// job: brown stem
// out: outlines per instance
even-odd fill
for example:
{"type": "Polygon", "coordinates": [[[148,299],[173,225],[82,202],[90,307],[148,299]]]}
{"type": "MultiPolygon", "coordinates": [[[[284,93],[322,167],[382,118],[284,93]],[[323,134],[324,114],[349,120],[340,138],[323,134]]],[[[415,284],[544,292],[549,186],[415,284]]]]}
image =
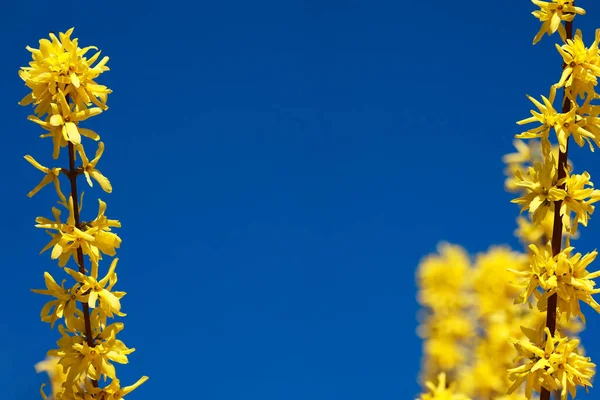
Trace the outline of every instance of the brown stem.
{"type": "MultiPolygon", "coordinates": [[[[78,199],[77,186],[77,168],[75,168],[75,150],[73,145],[70,141],[68,144],[69,160],[69,172],[67,175],[69,179],[71,188],[71,196],[73,200],[73,208],[75,224],[76,228],[80,226],[80,220],[78,199]]],[[[87,344],[91,347],[95,347],[95,344],[93,336],[93,332],[91,326],[89,306],[88,303],[82,302],[82,308],[84,317],[85,333],[87,344]]],[[[77,248],[77,262],[80,274],[85,274],[84,259],[84,255],[81,246],[77,248]]],[[[92,383],[94,387],[98,387],[98,382],[94,379],[92,383]]]]}
{"type": "Polygon", "coordinates": [[[554,395],[554,400],[561,400],[561,393],[560,391],[556,391],[554,395]]]}
{"type": "MultiPolygon", "coordinates": [[[[561,252],[563,226],[562,219],[560,215],[560,209],[563,201],[556,201],[554,204],[555,208],[554,213],[553,229],[551,245],[553,257],[557,255],[561,252]]],[[[549,329],[552,336],[555,335],[557,319],[557,294],[555,293],[549,297],[547,306],[546,325],[549,329]]],[[[566,170],[568,158],[568,136],[565,148],[565,153],[559,150],[558,167],[558,175],[557,179],[560,180],[566,177],[566,170]]],[[[571,103],[567,96],[567,89],[565,86],[564,91],[562,113],[568,113],[571,108],[571,103]]],[[[572,21],[565,22],[566,39],[572,39],[573,29],[573,25],[572,21]]],[[[540,395],[540,400],[550,400],[550,392],[546,389],[542,387],[540,395]]],[[[560,190],[565,188],[564,182],[559,186],[560,190]]]]}

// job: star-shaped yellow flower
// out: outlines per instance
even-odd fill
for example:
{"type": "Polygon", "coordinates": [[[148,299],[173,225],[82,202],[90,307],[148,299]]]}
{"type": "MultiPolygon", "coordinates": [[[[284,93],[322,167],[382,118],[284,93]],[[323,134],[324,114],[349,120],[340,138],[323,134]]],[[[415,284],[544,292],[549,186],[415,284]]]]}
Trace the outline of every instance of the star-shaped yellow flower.
{"type": "Polygon", "coordinates": [[[531,1],[541,9],[532,12],[533,15],[543,23],[533,42],[535,44],[546,34],[550,35],[558,31],[563,41],[566,39],[566,32],[564,27],[561,22],[564,21],[573,21],[575,14],[584,15],[586,11],[580,7],[573,6],[573,0],[552,0],[552,2],[548,2],[536,0],[531,1]]]}
{"type": "Polygon", "coordinates": [[[105,192],[110,193],[112,192],[112,187],[110,182],[100,171],[95,168],[104,151],[104,146],[103,142],[99,142],[98,147],[94,159],[89,161],[85,153],[84,149],[82,145],[77,145],[77,150],[82,160],[82,164],[83,171],[89,185],[93,186],[92,182],[90,177],[94,178],[100,185],[105,192]]]}
{"type": "Polygon", "coordinates": [[[55,189],[59,197],[63,204],[67,203],[66,199],[60,188],[59,176],[62,168],[48,168],[43,166],[36,161],[31,155],[27,155],[23,157],[37,169],[45,173],[46,175],[38,185],[26,195],[29,197],[31,197],[37,193],[42,188],[53,181],[55,189]]]}

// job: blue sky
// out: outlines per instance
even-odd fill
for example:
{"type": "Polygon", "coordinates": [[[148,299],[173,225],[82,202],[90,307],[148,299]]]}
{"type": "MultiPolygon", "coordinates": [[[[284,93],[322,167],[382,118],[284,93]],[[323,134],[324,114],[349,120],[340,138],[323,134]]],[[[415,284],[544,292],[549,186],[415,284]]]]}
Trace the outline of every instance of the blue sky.
{"type": "MultiPolygon", "coordinates": [[[[531,15],[532,3],[522,0],[508,6],[471,0],[461,2],[366,0],[170,2],[65,2],[60,8],[51,2],[8,1],[0,16],[0,33],[4,38],[0,77],[0,114],[4,132],[0,155],[3,183],[2,249],[4,322],[0,335],[0,384],[7,399],[35,399],[42,379],[33,368],[60,335],[38,320],[45,299],[28,291],[43,286],[43,271],[62,274],[46,253],[38,256],[48,237],[33,227],[36,215],[49,215],[56,196],[49,187],[31,200],[24,195],[42,178],[22,157],[29,153],[41,162],[51,164],[51,142],[39,139],[40,129],[25,118],[32,111],[16,104],[27,92],[16,71],[30,60],[25,45],[35,46],[41,37],[73,27],[81,45],[96,45],[112,58],[100,81],[113,89],[107,112],[89,121],[107,146],[99,167],[113,182],[114,192],[109,195],[80,183],[86,193],[83,216],[95,217],[97,196],[108,202],[108,216],[122,221],[118,289],[126,291],[123,341],[138,349],[118,372],[126,385],[145,373],[151,379],[127,399],[195,398],[216,400],[381,399],[413,398],[418,392],[417,377],[421,348],[416,333],[415,268],[420,258],[433,250],[440,239],[462,244],[473,254],[497,243],[519,247],[512,235],[518,210],[504,191],[501,156],[510,151],[517,120],[527,117],[530,106],[524,94],[544,95],[559,77],[561,61],[550,38],[535,47],[530,44],[539,26],[531,15]]],[[[600,5],[591,1],[579,2],[589,14],[576,20],[587,38],[592,40],[600,5]]],[[[589,320],[583,341],[590,355],[600,360],[600,346],[593,341],[600,319],[588,307],[589,320]]],[[[599,175],[597,156],[571,146],[575,167],[599,175]]],[[[600,228],[594,217],[577,244],[582,252],[594,249],[600,228]]]]}

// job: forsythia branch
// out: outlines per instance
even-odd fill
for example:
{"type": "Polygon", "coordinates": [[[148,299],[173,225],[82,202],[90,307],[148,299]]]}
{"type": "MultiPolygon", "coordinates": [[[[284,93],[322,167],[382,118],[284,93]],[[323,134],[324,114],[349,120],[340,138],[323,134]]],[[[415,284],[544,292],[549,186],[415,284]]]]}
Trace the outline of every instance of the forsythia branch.
{"type": "MultiPolygon", "coordinates": [[[[57,321],[61,337],[57,342],[58,348],[47,352],[48,359],[36,365],[36,370],[47,372],[51,380],[52,400],[73,400],[78,399],[119,400],[149,379],[145,375],[131,386],[121,386],[113,363],[128,364],[128,356],[136,350],[128,347],[116,337],[125,325],[121,322],[109,323],[107,319],[126,316],[121,310],[121,300],[126,293],[114,290],[117,279],[116,268],[118,260],[115,256],[122,240],[112,229],[121,227],[120,222],[105,216],[106,203],[98,198],[99,208],[95,219],[86,222],[81,219],[83,193],[78,194],[77,178],[83,174],[91,187],[93,178],[107,194],[112,192],[112,184],[96,167],[104,151],[104,144],[96,132],[82,127],[81,123],[107,110],[107,96],[113,91],[95,81],[103,72],[108,71],[108,57],[99,58],[101,53],[95,46],[80,48],[71,28],[66,33],[50,34],[50,39],[40,39],[38,48],[27,47],[33,56],[29,66],[20,68],[19,74],[31,92],[18,104],[35,106],[34,114],[27,118],[47,131],[40,137],[53,139],[53,159],[59,158],[61,148],[68,147],[69,168],[50,168],[42,166],[30,155],[25,156],[26,160],[45,174],[44,178],[27,196],[32,196],[49,183],[53,183],[59,199],[59,204],[68,211],[67,221],[62,222],[60,208],[52,207],[53,219],[36,217],[36,227],[45,229],[52,239],[41,252],[51,249],[51,256],[74,282],[66,286],[67,278],[59,286],[50,272],[44,272],[46,289],[33,289],[33,292],[53,297],[41,310],[41,319],[53,327],[57,321]],[[99,142],[95,157],[89,160],[84,149],[83,137],[99,142]],[[99,265],[105,256],[114,257],[105,276],[99,280],[99,265]],[[60,176],[66,176],[70,185],[70,194],[67,199],[60,189],[60,176]],[[66,267],[71,258],[78,265],[76,270],[66,267]],[[91,263],[88,270],[85,266],[86,255],[91,263]],[[91,51],[96,51],[90,58],[86,55],[91,51]],[[81,165],[75,165],[79,154],[81,165]],[[101,388],[100,381],[106,383],[101,388]]],[[[42,398],[48,399],[43,384],[40,390],[42,398]]]]}

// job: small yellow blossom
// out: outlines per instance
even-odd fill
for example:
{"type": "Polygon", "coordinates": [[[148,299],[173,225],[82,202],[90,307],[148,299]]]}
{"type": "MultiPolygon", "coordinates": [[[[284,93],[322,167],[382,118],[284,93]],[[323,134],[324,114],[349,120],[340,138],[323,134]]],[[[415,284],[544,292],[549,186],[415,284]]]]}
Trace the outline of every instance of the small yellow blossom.
{"type": "Polygon", "coordinates": [[[65,266],[70,257],[75,255],[76,249],[81,246],[86,254],[94,254],[91,247],[90,243],[95,240],[94,236],[82,231],[80,228],[75,226],[74,209],[72,196],[70,196],[68,203],[69,216],[66,223],[62,223],[60,219],[61,211],[57,208],[53,206],[52,210],[55,220],[53,221],[43,217],[36,218],[36,228],[48,229],[47,233],[53,238],[41,251],[42,253],[52,247],[51,259],[59,259],[59,266],[65,266]],[[56,233],[50,232],[52,230],[57,231],[56,233]]]}
{"type": "Polygon", "coordinates": [[[52,127],[59,128],[65,141],[68,141],[76,145],[81,144],[81,135],[87,136],[98,141],[99,137],[95,132],[88,130],[84,130],[80,131],[78,127],[78,123],[101,113],[102,109],[98,107],[90,108],[85,108],[81,110],[73,110],[71,104],[69,104],[63,92],[59,89],[57,93],[58,104],[52,103],[52,115],[50,116],[49,123],[52,127]]]}
{"type": "Polygon", "coordinates": [[[83,172],[89,185],[93,186],[90,176],[96,180],[100,185],[105,192],[110,193],[112,192],[112,187],[110,182],[100,171],[95,168],[102,155],[104,151],[104,143],[99,142],[98,147],[94,159],[89,161],[85,153],[84,149],[82,145],[77,145],[77,150],[82,160],[82,164],[83,172]]]}
{"type": "Polygon", "coordinates": [[[123,387],[120,386],[120,381],[117,379],[112,380],[110,384],[102,388],[94,387],[88,382],[86,382],[87,386],[86,388],[88,393],[95,395],[99,398],[106,400],[120,400],[130,393],[142,384],[148,380],[148,376],[142,376],[139,380],[132,385],[123,387]]]}
{"type": "Polygon", "coordinates": [[[598,45],[600,44],[600,28],[596,32],[595,40],[589,48],[586,48],[582,38],[581,30],[577,30],[574,38],[566,40],[565,44],[561,46],[556,44],[557,49],[561,55],[565,66],[560,80],[555,86],[558,88],[562,87],[571,88],[573,85],[575,90],[573,94],[581,94],[582,92],[593,93],[593,89],[597,84],[597,77],[600,76],[600,62],[598,45]]]}
{"type": "Polygon", "coordinates": [[[449,312],[444,314],[443,318],[431,318],[418,328],[418,332],[419,336],[425,338],[443,335],[459,340],[463,340],[475,337],[477,333],[473,325],[473,319],[463,313],[457,312],[453,313],[449,312]]]}
{"type": "Polygon", "coordinates": [[[51,258],[59,260],[59,266],[64,267],[71,257],[76,258],[76,250],[81,247],[84,254],[88,255],[92,261],[96,263],[102,259],[102,253],[112,256],[116,255],[116,248],[120,247],[121,240],[116,234],[111,231],[111,228],[122,226],[118,220],[110,220],[104,214],[106,207],[106,203],[99,199],[99,210],[96,219],[87,223],[82,223],[80,227],[75,227],[74,209],[72,197],[69,197],[68,205],[69,215],[66,225],[60,221],[60,210],[53,207],[53,213],[56,220],[53,221],[43,217],[38,217],[36,227],[57,231],[56,233],[46,231],[53,239],[43,248],[41,253],[53,247],[51,258]]]}
{"type": "Polygon", "coordinates": [[[560,211],[564,226],[569,232],[576,233],[579,222],[586,227],[591,214],[594,212],[594,206],[590,204],[600,201],[600,190],[593,190],[593,184],[590,180],[590,174],[585,170],[583,174],[578,174],[568,175],[558,183],[558,185],[565,184],[564,195],[560,211]],[[572,224],[570,215],[574,212],[575,216],[572,224]]]}
{"type": "Polygon", "coordinates": [[[432,382],[427,382],[425,386],[429,389],[429,393],[425,393],[420,396],[417,400],[470,400],[467,396],[455,392],[455,386],[456,385],[452,384],[448,387],[446,383],[446,377],[445,373],[440,373],[438,376],[438,381],[437,385],[432,382]]]}
{"type": "Polygon", "coordinates": [[[54,296],[56,299],[49,302],[42,308],[41,315],[42,321],[50,323],[52,328],[57,320],[64,317],[66,325],[69,327],[74,325],[73,319],[77,308],[77,301],[83,301],[84,297],[77,293],[76,287],[66,289],[64,279],[60,287],[48,272],[44,272],[44,276],[47,289],[43,290],[37,289],[32,289],[32,291],[39,294],[54,296]]]}
{"type": "Polygon", "coordinates": [[[93,247],[97,252],[97,256],[96,261],[102,258],[100,252],[113,257],[116,253],[116,248],[120,248],[121,240],[119,236],[112,232],[111,228],[121,228],[121,223],[117,220],[108,219],[105,215],[106,207],[106,203],[99,199],[99,210],[96,218],[86,224],[86,233],[92,235],[95,239],[93,247]]]}
{"type": "Polygon", "coordinates": [[[467,358],[467,349],[464,347],[459,345],[454,338],[442,336],[444,337],[435,337],[429,338],[424,342],[423,349],[424,354],[437,368],[451,370],[461,366],[467,358]]]}
{"type": "Polygon", "coordinates": [[[550,153],[543,163],[537,163],[532,167],[528,167],[528,175],[524,176],[519,173],[516,176],[517,180],[516,185],[526,190],[521,197],[511,201],[522,206],[521,212],[527,210],[531,213],[533,222],[538,225],[542,222],[550,208],[554,206],[554,201],[564,198],[564,193],[556,187],[557,179],[557,170],[554,158],[550,153]]]}
{"type": "Polygon", "coordinates": [[[516,176],[516,185],[527,190],[520,197],[511,201],[522,206],[521,212],[528,209],[532,216],[533,223],[538,226],[542,226],[547,214],[554,209],[554,202],[561,201],[560,215],[563,221],[563,226],[570,234],[575,235],[579,223],[586,226],[594,208],[592,204],[600,200],[600,190],[594,190],[588,173],[570,175],[567,167],[566,177],[558,181],[554,158],[550,155],[543,164],[539,163],[529,169],[528,176],[524,177],[517,171],[516,176]],[[571,214],[576,215],[571,220],[571,214]],[[565,188],[558,188],[563,184],[565,188]]]}
{"type": "Polygon", "coordinates": [[[531,243],[538,244],[544,244],[551,238],[554,215],[551,209],[543,219],[542,224],[537,225],[532,223],[529,219],[521,216],[517,218],[517,223],[518,227],[513,234],[520,239],[522,243],[527,244],[531,243]],[[545,229],[549,225],[551,229],[545,229]]]}
{"type": "MultiPolygon", "coordinates": [[[[35,365],[35,369],[37,373],[43,372],[47,373],[49,377],[51,386],[51,395],[53,399],[59,399],[62,395],[64,390],[62,386],[66,379],[66,375],[63,370],[63,367],[59,363],[59,359],[56,357],[49,357],[44,360],[39,362],[35,365]]],[[[45,400],[47,397],[43,391],[44,383],[41,389],[42,396],[45,400]]]]}
{"type": "Polygon", "coordinates": [[[534,141],[527,143],[525,141],[516,139],[517,140],[513,140],[513,144],[517,152],[513,153],[506,154],[502,159],[504,163],[509,164],[526,164],[531,162],[535,156],[535,151],[539,149],[533,145],[538,143],[534,141]]]}
{"type": "Polygon", "coordinates": [[[519,139],[545,139],[544,144],[549,142],[548,141],[550,129],[555,125],[559,114],[553,105],[556,95],[556,88],[551,86],[549,97],[542,96],[542,103],[531,96],[527,95],[528,99],[537,107],[539,111],[530,110],[532,117],[521,120],[516,123],[521,125],[538,122],[540,126],[518,134],[515,137],[519,139]]]}
{"type": "Polygon", "coordinates": [[[101,375],[112,379],[116,379],[115,368],[111,361],[123,364],[129,363],[127,355],[135,351],[135,349],[126,347],[122,341],[116,339],[115,331],[111,331],[110,336],[96,343],[93,347],[89,346],[82,336],[75,334],[70,334],[60,325],[59,329],[62,335],[58,342],[59,349],[49,351],[47,355],[60,357],[60,364],[64,367],[67,372],[67,381],[72,382],[76,382],[80,381],[82,376],[87,376],[91,379],[98,380],[101,375]]]}
{"type": "Polygon", "coordinates": [[[598,143],[600,139],[596,131],[590,132],[590,128],[587,120],[578,113],[579,109],[575,106],[565,113],[559,113],[553,106],[556,94],[556,89],[553,85],[551,89],[549,98],[542,96],[543,103],[541,103],[531,96],[527,96],[538,108],[539,112],[531,110],[532,117],[521,120],[516,123],[522,125],[532,123],[540,123],[538,127],[530,129],[515,136],[516,138],[525,139],[542,139],[542,146],[545,148],[550,145],[549,138],[550,129],[553,128],[558,138],[560,151],[565,152],[568,138],[572,136],[577,143],[582,147],[586,140],[593,152],[592,141],[598,143]]]}
{"type": "Polygon", "coordinates": [[[472,359],[467,368],[462,368],[458,381],[458,389],[463,393],[473,398],[482,399],[494,399],[496,395],[505,393],[506,389],[510,383],[508,380],[508,373],[499,373],[499,371],[504,371],[513,365],[510,364],[516,355],[514,348],[511,349],[507,339],[504,343],[497,343],[493,340],[488,340],[494,338],[494,334],[490,330],[498,327],[507,325],[506,322],[502,324],[496,324],[485,328],[488,337],[482,338],[475,345],[472,351],[471,358],[472,359]],[[495,347],[500,344],[500,348],[495,347]]]}
{"type": "Polygon", "coordinates": [[[492,247],[486,252],[477,256],[475,262],[474,281],[473,285],[478,296],[477,307],[478,314],[481,316],[489,316],[495,313],[503,313],[508,309],[514,307],[513,302],[514,297],[518,295],[518,289],[508,284],[512,277],[512,273],[507,270],[508,265],[517,270],[522,270],[526,268],[528,259],[526,255],[520,253],[514,252],[507,248],[498,246],[492,247]]]}
{"type": "Polygon", "coordinates": [[[95,308],[98,299],[102,310],[109,318],[114,318],[113,313],[120,316],[125,316],[126,314],[120,312],[121,307],[120,300],[125,294],[124,292],[110,292],[117,281],[117,276],[115,269],[119,258],[114,258],[108,271],[104,278],[98,281],[98,265],[94,262],[90,276],[82,274],[69,268],[65,268],[65,271],[81,284],[78,289],[78,294],[83,295],[89,292],[87,302],[91,308],[95,308]]]}
{"type": "Polygon", "coordinates": [[[585,10],[580,7],[573,6],[573,0],[552,0],[552,2],[548,2],[536,0],[531,1],[541,9],[532,12],[532,14],[542,22],[542,26],[532,42],[535,44],[546,34],[550,35],[558,31],[563,41],[566,39],[566,31],[561,21],[573,21],[575,14],[585,15],[585,10]]]}
{"type": "Polygon", "coordinates": [[[468,282],[466,278],[469,273],[470,265],[470,261],[468,255],[461,247],[443,243],[438,246],[439,255],[435,255],[429,256],[423,259],[419,266],[418,273],[418,278],[420,289],[418,297],[420,303],[434,309],[442,309],[459,307],[467,304],[469,300],[463,296],[459,294],[468,282]]]}
{"type": "Polygon", "coordinates": [[[57,193],[63,204],[66,204],[66,199],[60,188],[59,176],[62,168],[53,168],[51,169],[43,166],[36,161],[32,156],[28,155],[23,157],[32,165],[37,169],[46,174],[46,175],[38,185],[26,195],[31,198],[34,195],[42,188],[51,182],[53,182],[57,193]]]}
{"type": "MultiPolygon", "coordinates": [[[[515,177],[517,172],[522,175],[527,173],[527,168],[534,165],[539,162],[543,162],[543,156],[548,149],[542,148],[542,144],[540,140],[532,139],[527,140],[515,139],[512,143],[518,152],[506,154],[502,159],[506,166],[504,172],[506,176],[505,185],[505,189],[510,192],[516,193],[524,190],[517,185],[518,180],[515,177]]],[[[554,158],[558,160],[559,152],[559,145],[552,145],[550,151],[554,158]]],[[[569,168],[573,169],[570,160],[568,162],[569,168]]],[[[600,131],[598,135],[600,138],[600,131]]]]}
{"type": "Polygon", "coordinates": [[[95,140],[99,140],[99,136],[95,132],[88,129],[79,128],[78,123],[101,113],[102,109],[98,107],[90,108],[85,108],[81,110],[73,110],[72,106],[67,100],[63,91],[59,89],[55,96],[58,103],[50,103],[52,114],[43,120],[33,115],[28,117],[29,120],[36,123],[51,132],[40,137],[52,137],[55,145],[55,158],[57,157],[56,150],[56,146],[65,147],[68,141],[76,145],[81,144],[81,135],[89,137],[95,140]]]}

